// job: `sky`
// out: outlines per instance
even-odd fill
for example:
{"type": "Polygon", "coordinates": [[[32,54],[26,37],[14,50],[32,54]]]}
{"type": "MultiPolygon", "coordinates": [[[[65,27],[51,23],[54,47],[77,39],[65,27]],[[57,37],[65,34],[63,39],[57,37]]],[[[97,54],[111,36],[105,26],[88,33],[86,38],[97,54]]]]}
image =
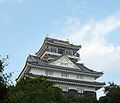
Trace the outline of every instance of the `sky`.
{"type": "MultiPolygon", "coordinates": [[[[107,85],[109,81],[113,81],[117,84],[120,84],[120,40],[120,0],[0,0],[0,53],[1,57],[6,57],[4,56],[9,55],[8,65],[6,68],[5,72],[14,72],[12,79],[15,83],[15,80],[24,67],[26,59],[29,54],[34,55],[38,51],[42,44],[47,33],[48,37],[60,39],[64,40],[69,39],[70,43],[81,45],[83,46],[79,51],[81,58],[80,63],[84,63],[84,65],[91,69],[98,71],[103,71],[104,75],[97,81],[105,81],[107,85]]],[[[98,91],[98,96],[103,95],[103,89],[98,91]]]]}

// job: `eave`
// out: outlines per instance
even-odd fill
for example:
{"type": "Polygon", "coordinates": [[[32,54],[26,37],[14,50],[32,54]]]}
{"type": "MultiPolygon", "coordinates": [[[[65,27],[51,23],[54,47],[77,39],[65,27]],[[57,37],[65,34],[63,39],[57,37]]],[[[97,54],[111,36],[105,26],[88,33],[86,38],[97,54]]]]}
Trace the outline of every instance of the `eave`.
{"type": "Polygon", "coordinates": [[[16,82],[17,82],[21,81],[19,80],[23,78],[25,74],[29,69],[30,68],[27,63],[26,63],[24,67],[18,77],[16,78],[16,82]]]}
{"type": "Polygon", "coordinates": [[[73,71],[68,69],[66,70],[52,67],[44,66],[39,66],[38,64],[38,66],[28,63],[28,66],[36,68],[40,69],[38,68],[43,69],[48,69],[46,70],[50,69],[49,70],[61,71],[71,73],[81,74],[90,76],[94,76],[96,79],[103,75],[103,73],[99,74],[94,73],[94,74],[80,71],[73,71]]]}
{"type": "MultiPolygon", "coordinates": [[[[85,86],[88,87],[93,87],[97,90],[101,88],[105,85],[105,82],[93,82],[85,81],[77,80],[62,78],[54,77],[48,76],[47,80],[52,81],[56,83],[66,84],[71,85],[85,86]]],[[[26,73],[25,75],[32,78],[34,77],[38,77],[41,75],[37,75],[30,73],[26,73]]]]}

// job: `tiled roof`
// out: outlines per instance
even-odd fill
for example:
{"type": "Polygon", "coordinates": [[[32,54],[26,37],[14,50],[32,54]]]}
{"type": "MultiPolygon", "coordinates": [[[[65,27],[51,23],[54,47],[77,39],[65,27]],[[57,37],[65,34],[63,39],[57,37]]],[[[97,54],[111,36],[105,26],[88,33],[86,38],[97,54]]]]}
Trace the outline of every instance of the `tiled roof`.
{"type": "Polygon", "coordinates": [[[45,37],[45,40],[51,42],[62,43],[69,44],[69,41],[65,41],[52,38],[47,37],[46,39],[45,37]]]}
{"type": "Polygon", "coordinates": [[[74,45],[69,43],[69,41],[65,41],[52,38],[46,37],[45,40],[46,41],[50,42],[48,43],[60,44],[64,45],[71,46],[79,47],[80,49],[81,45],[74,45]]]}
{"type": "Polygon", "coordinates": [[[81,45],[74,45],[69,43],[69,41],[65,41],[52,38],[46,37],[44,40],[44,42],[40,49],[38,50],[39,51],[34,54],[39,55],[40,55],[42,50],[45,46],[46,44],[54,46],[52,45],[57,46],[58,46],[67,48],[79,50],[81,47],[81,45]]]}
{"type": "MultiPolygon", "coordinates": [[[[86,73],[93,74],[103,74],[103,72],[99,72],[91,70],[86,67],[82,64],[78,63],[75,63],[75,65],[77,65],[80,69],[71,68],[58,66],[54,65],[50,65],[49,62],[45,61],[41,59],[40,58],[40,57],[29,55],[28,60],[27,58],[27,63],[31,64],[35,66],[40,66],[52,68],[60,69],[69,71],[73,71],[86,73]]],[[[61,56],[60,55],[60,57],[61,57],[61,56]]],[[[57,57],[57,59],[58,59],[58,58],[57,57]]]]}

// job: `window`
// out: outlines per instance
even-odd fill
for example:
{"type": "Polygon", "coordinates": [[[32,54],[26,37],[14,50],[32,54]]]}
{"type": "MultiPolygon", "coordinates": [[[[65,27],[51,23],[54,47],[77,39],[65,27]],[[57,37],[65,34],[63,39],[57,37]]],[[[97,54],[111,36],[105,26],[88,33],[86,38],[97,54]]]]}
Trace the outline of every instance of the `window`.
{"type": "Polygon", "coordinates": [[[53,47],[51,47],[51,52],[56,52],[56,47],[51,46],[53,47]]]}
{"type": "Polygon", "coordinates": [[[78,52],[74,50],[73,52],[73,56],[74,55],[78,52]]]}
{"type": "Polygon", "coordinates": [[[51,46],[48,46],[48,51],[51,52],[51,46]]]}
{"type": "Polygon", "coordinates": [[[68,87],[63,87],[63,91],[68,91],[68,87]]]}
{"type": "Polygon", "coordinates": [[[61,48],[59,48],[58,51],[59,54],[64,54],[65,50],[61,48]]]}
{"type": "Polygon", "coordinates": [[[79,79],[83,79],[84,78],[83,75],[76,75],[76,78],[79,79]]]}
{"type": "Polygon", "coordinates": [[[73,51],[71,50],[69,50],[69,54],[72,55],[73,55],[73,51]]]}
{"type": "Polygon", "coordinates": [[[69,74],[64,72],[62,72],[61,75],[63,77],[69,77],[69,74]]]}
{"type": "Polygon", "coordinates": [[[77,88],[78,93],[83,93],[83,89],[81,88],[77,88]]]}
{"type": "Polygon", "coordinates": [[[56,53],[58,53],[58,48],[56,48],[56,53]]]}
{"type": "Polygon", "coordinates": [[[69,50],[67,48],[65,51],[68,56],[69,54],[69,50]]]}
{"type": "Polygon", "coordinates": [[[47,76],[53,75],[53,71],[46,70],[45,73],[47,76]]]}

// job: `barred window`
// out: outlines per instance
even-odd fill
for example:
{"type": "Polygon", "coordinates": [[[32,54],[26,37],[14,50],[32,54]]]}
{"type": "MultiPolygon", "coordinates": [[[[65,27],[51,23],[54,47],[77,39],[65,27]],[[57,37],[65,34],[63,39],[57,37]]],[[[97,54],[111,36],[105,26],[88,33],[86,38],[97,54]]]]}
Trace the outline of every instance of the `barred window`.
{"type": "Polygon", "coordinates": [[[47,76],[53,75],[53,71],[46,70],[45,73],[47,76]]]}
{"type": "Polygon", "coordinates": [[[78,93],[83,93],[84,90],[81,88],[77,88],[78,93]]]}
{"type": "Polygon", "coordinates": [[[62,72],[61,75],[63,77],[69,77],[69,74],[64,72],[62,72]]]}
{"type": "Polygon", "coordinates": [[[78,75],[77,73],[76,78],[79,79],[84,79],[84,76],[82,75],[78,75]]]}

